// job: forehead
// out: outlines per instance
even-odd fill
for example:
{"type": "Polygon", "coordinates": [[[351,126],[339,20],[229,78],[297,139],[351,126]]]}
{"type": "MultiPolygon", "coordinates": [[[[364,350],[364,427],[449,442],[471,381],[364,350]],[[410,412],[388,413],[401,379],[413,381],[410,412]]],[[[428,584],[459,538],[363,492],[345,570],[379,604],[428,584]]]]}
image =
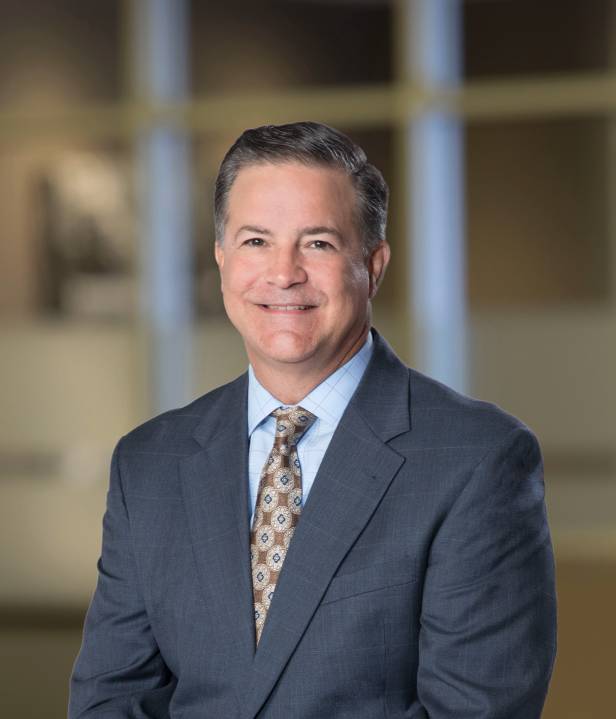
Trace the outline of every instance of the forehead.
{"type": "Polygon", "coordinates": [[[349,176],[341,170],[329,167],[306,165],[294,162],[286,163],[265,163],[246,166],[239,171],[230,189],[228,207],[228,219],[232,221],[245,213],[257,213],[263,215],[273,215],[272,219],[283,219],[292,216],[302,217],[316,214],[343,221],[352,219],[355,207],[355,189],[349,176]]]}

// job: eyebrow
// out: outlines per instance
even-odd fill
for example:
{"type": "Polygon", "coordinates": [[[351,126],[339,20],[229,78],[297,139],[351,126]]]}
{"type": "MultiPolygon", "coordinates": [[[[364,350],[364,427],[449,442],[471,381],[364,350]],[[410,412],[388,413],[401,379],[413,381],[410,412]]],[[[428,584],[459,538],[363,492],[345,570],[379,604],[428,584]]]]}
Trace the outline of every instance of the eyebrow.
{"type": "MultiPolygon", "coordinates": [[[[344,240],[342,233],[334,227],[317,225],[319,226],[310,226],[302,228],[298,234],[299,237],[326,234],[330,234],[342,241],[344,240]]],[[[236,239],[242,232],[248,232],[268,236],[272,236],[272,231],[260,226],[254,225],[242,225],[235,234],[236,239]]]]}
{"type": "Polygon", "coordinates": [[[341,242],[344,239],[341,232],[334,227],[326,226],[312,226],[310,227],[306,227],[301,230],[299,234],[299,237],[326,234],[330,234],[336,236],[341,242]]]}
{"type": "Polygon", "coordinates": [[[272,232],[266,228],[254,225],[242,225],[238,230],[235,235],[236,239],[241,232],[249,232],[257,234],[272,236],[272,232]]]}

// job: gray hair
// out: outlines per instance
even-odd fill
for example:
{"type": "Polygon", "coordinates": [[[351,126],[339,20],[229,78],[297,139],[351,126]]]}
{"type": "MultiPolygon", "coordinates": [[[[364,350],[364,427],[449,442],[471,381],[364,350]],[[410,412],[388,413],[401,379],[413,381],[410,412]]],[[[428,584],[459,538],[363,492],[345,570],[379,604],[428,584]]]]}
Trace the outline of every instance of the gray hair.
{"type": "Polygon", "coordinates": [[[221,244],[228,215],[228,195],[240,170],[248,166],[270,163],[298,162],[310,166],[321,166],[343,170],[351,179],[356,192],[357,202],[357,224],[363,243],[364,254],[368,255],[386,236],[387,209],[389,189],[380,171],[368,161],[364,150],[343,133],[324,124],[313,122],[298,122],[284,125],[267,125],[244,131],[227,152],[221,164],[215,185],[214,204],[214,214],[216,241],[221,244]]]}

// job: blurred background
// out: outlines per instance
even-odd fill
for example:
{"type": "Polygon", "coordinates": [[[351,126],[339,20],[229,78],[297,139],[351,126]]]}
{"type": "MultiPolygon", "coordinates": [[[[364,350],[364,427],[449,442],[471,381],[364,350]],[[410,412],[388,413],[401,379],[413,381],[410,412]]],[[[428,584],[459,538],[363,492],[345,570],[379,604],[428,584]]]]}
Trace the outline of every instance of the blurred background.
{"type": "Polygon", "coordinates": [[[223,153],[244,127],[304,119],[327,122],[349,133],[383,172],[392,189],[390,236],[394,259],[375,305],[375,324],[407,362],[475,396],[496,402],[534,428],[544,448],[547,500],[557,559],[560,618],[559,656],[544,716],[550,719],[606,719],[613,711],[613,657],[616,622],[616,4],[614,0],[105,0],[1,0],[0,45],[0,715],[19,718],[65,716],[68,676],[80,643],[82,619],[95,583],[110,454],[118,437],[153,414],[194,397],[242,372],[246,363],[241,343],[224,316],[213,259],[212,186],[223,153]]]}

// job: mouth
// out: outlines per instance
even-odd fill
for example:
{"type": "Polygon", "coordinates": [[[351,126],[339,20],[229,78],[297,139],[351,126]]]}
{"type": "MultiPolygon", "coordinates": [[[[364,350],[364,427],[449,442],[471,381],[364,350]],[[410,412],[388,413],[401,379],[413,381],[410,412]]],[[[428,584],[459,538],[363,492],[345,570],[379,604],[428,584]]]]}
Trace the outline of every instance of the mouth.
{"type": "Polygon", "coordinates": [[[315,305],[294,305],[286,304],[282,305],[270,304],[259,304],[258,306],[265,310],[269,311],[278,312],[304,312],[315,308],[315,305]]]}

